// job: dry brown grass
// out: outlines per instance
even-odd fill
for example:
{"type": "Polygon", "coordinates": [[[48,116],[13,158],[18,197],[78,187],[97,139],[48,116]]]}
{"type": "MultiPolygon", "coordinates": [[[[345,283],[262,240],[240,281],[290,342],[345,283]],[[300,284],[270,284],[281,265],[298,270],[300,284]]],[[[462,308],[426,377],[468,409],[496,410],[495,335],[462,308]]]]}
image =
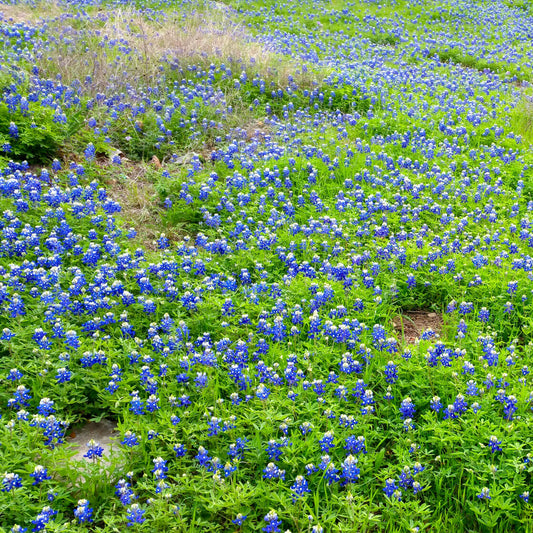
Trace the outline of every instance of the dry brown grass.
{"type": "MultiPolygon", "coordinates": [[[[170,12],[156,20],[149,20],[133,8],[123,8],[84,19],[63,19],[49,22],[51,28],[57,24],[57,33],[64,38],[40,54],[39,63],[41,70],[52,77],[60,74],[64,83],[71,83],[78,79],[83,85],[88,75],[92,83],[83,86],[83,90],[92,95],[110,89],[119,90],[128,86],[140,87],[154,84],[169,68],[186,68],[192,64],[207,65],[223,61],[235,66],[237,77],[244,68],[251,75],[258,73],[262,77],[281,86],[286,86],[291,77],[299,87],[310,87],[325,76],[323,72],[315,72],[311,68],[306,72],[299,71],[296,65],[255,40],[243,26],[234,22],[227,11],[211,7],[206,9],[187,12],[170,12]],[[118,42],[130,47],[132,51],[128,55],[117,47],[101,46],[102,42],[118,42]]],[[[45,0],[39,4],[39,9],[35,10],[26,5],[8,6],[13,16],[23,20],[34,20],[35,15],[46,16],[58,15],[58,5],[45,0]]]]}
{"type": "Polygon", "coordinates": [[[24,22],[29,23],[36,23],[42,20],[58,16],[61,12],[61,8],[55,1],[46,1],[36,4],[31,4],[23,2],[14,4],[8,3],[0,3],[0,13],[4,20],[16,23],[20,23],[24,22]]]}
{"type": "Polygon", "coordinates": [[[110,197],[121,204],[122,209],[118,217],[123,220],[125,227],[133,227],[137,232],[136,242],[148,249],[155,250],[157,246],[155,241],[160,237],[161,233],[165,233],[170,240],[179,240],[184,236],[177,228],[165,228],[162,223],[162,217],[164,213],[159,197],[153,184],[149,177],[151,167],[147,164],[135,164],[125,161],[121,167],[108,168],[108,176],[106,180],[106,188],[110,197]]]}

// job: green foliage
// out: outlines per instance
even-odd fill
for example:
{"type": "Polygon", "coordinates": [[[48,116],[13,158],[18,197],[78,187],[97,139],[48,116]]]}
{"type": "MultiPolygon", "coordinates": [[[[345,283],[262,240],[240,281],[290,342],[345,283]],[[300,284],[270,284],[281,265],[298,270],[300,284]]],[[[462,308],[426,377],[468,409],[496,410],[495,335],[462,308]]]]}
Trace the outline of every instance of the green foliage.
{"type": "Polygon", "coordinates": [[[0,151],[7,143],[11,148],[2,152],[17,160],[26,160],[31,163],[42,164],[47,163],[57,155],[65,138],[66,128],[54,121],[54,113],[52,109],[32,104],[28,113],[23,113],[19,111],[11,112],[5,103],[0,103],[0,151]],[[19,134],[16,138],[10,135],[10,125],[13,121],[16,126],[19,134]]]}
{"type": "Polygon", "coordinates": [[[390,34],[378,33],[374,33],[370,35],[369,34],[368,38],[372,43],[380,45],[389,46],[394,46],[400,43],[400,39],[396,36],[390,34]]]}
{"type": "Polygon", "coordinates": [[[531,80],[531,73],[529,69],[522,69],[521,65],[516,65],[497,61],[493,61],[486,59],[480,59],[464,53],[458,48],[452,48],[443,50],[432,50],[429,55],[437,55],[441,61],[445,63],[450,61],[468,68],[484,71],[494,72],[496,74],[504,74],[508,73],[515,77],[518,81],[531,80]]]}

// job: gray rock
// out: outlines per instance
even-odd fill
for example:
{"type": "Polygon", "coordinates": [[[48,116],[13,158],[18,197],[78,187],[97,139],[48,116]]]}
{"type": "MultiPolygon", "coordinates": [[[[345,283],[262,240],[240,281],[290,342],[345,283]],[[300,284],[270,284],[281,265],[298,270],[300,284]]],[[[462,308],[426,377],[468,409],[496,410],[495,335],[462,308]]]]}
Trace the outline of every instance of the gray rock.
{"type": "Polygon", "coordinates": [[[74,437],[68,438],[66,442],[79,448],[76,453],[72,458],[73,461],[92,461],[82,456],[87,453],[87,443],[92,439],[98,443],[104,450],[101,460],[109,461],[109,456],[111,452],[113,444],[113,438],[118,436],[118,432],[114,423],[107,419],[103,419],[98,422],[90,422],[78,429],[74,431],[74,437]]]}

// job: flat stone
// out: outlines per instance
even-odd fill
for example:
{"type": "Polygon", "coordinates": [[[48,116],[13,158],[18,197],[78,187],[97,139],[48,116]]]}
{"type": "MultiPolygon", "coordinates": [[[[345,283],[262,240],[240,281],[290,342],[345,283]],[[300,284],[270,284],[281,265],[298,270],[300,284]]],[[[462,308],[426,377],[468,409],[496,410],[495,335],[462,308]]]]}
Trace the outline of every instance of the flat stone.
{"type": "Polygon", "coordinates": [[[109,457],[113,444],[113,439],[119,435],[115,425],[111,420],[103,419],[98,422],[90,422],[83,426],[72,432],[66,442],[79,448],[71,460],[76,461],[92,461],[84,456],[87,452],[87,443],[92,439],[95,441],[104,449],[101,460],[109,461],[109,457]]]}
{"type": "Polygon", "coordinates": [[[171,161],[179,165],[183,165],[191,163],[195,158],[199,157],[199,155],[195,152],[189,152],[181,156],[176,158],[171,161]]]}

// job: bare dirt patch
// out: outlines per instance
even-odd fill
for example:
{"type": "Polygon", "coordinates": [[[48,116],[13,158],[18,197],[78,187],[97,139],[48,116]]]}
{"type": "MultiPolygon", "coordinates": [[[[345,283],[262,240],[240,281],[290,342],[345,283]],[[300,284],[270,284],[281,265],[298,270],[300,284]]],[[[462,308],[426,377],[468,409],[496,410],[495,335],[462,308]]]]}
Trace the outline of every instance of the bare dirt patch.
{"type": "Polygon", "coordinates": [[[403,341],[407,343],[414,343],[419,339],[423,333],[431,329],[439,336],[443,328],[443,319],[441,314],[430,310],[411,310],[402,312],[402,314],[396,316],[393,320],[394,329],[403,341]]]}

